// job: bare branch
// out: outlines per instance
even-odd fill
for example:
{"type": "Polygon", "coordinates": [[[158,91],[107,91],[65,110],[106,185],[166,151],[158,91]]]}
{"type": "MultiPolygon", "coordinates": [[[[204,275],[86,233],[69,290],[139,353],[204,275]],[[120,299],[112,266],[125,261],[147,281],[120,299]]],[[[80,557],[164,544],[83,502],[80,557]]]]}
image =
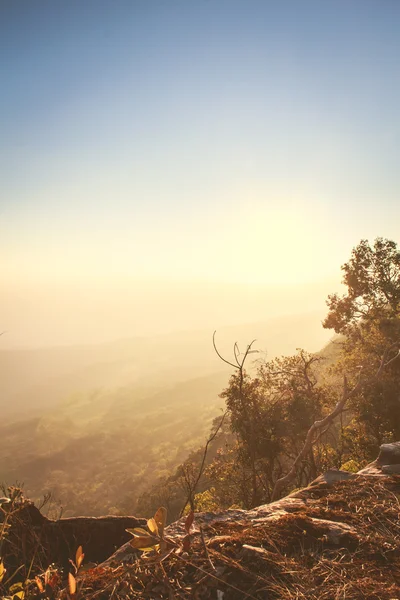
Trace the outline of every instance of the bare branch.
{"type": "Polygon", "coordinates": [[[254,339],[247,347],[245,354],[244,354],[242,362],[240,364],[240,368],[243,369],[246,359],[250,352],[255,352],[253,351],[252,350],[252,345],[255,343],[256,339],[254,339]]]}
{"type": "Polygon", "coordinates": [[[222,356],[217,349],[215,340],[216,330],[215,330],[213,334],[213,343],[214,349],[219,358],[224,362],[232,367],[236,369],[239,369],[240,367],[234,364],[222,357],[222,356]]]}
{"type": "Polygon", "coordinates": [[[234,347],[234,354],[236,362],[239,368],[240,368],[239,357],[240,355],[240,351],[237,342],[235,342],[234,347]]]}
{"type": "MultiPolygon", "coordinates": [[[[246,401],[244,397],[243,391],[244,377],[245,379],[244,367],[247,357],[251,352],[255,352],[252,347],[256,340],[255,339],[248,345],[241,361],[239,361],[240,350],[236,341],[234,345],[234,354],[237,365],[223,358],[216,347],[215,338],[216,331],[214,331],[213,338],[213,342],[214,348],[219,358],[224,362],[228,364],[237,370],[239,375],[239,396],[246,422],[250,424],[251,434],[250,453],[252,476],[252,491],[253,497],[252,504],[255,505],[254,500],[256,496],[257,484],[256,461],[255,441],[254,430],[254,424],[252,419],[249,419],[248,410],[246,405],[246,401]]],[[[206,445],[205,455],[207,451],[207,447],[206,445]]]]}
{"type": "MultiPolygon", "coordinates": [[[[184,505],[181,511],[180,516],[181,518],[187,506],[190,502],[191,510],[194,510],[194,498],[197,487],[204,470],[205,464],[206,459],[210,443],[214,440],[222,427],[228,412],[228,410],[225,410],[218,425],[215,430],[210,436],[206,442],[204,450],[201,464],[195,481],[190,487],[188,484],[189,493],[184,505]]],[[[185,480],[186,478],[185,474],[184,472],[185,480]]]]}

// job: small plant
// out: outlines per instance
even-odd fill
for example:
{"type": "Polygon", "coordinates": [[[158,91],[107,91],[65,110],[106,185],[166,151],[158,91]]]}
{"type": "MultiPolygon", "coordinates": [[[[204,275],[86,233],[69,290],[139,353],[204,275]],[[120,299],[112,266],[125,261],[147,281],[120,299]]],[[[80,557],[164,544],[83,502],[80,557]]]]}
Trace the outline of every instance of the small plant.
{"type": "Polygon", "coordinates": [[[167,548],[167,544],[164,538],[164,531],[166,522],[167,512],[166,508],[160,507],[152,518],[148,519],[147,523],[148,531],[143,528],[139,528],[127,529],[126,531],[134,536],[130,543],[134,548],[144,552],[148,552],[153,550],[162,552],[167,548]]]}
{"type": "Polygon", "coordinates": [[[76,552],[75,557],[75,563],[71,558],[69,561],[72,566],[74,573],[68,572],[68,592],[67,597],[68,595],[69,600],[76,600],[79,596],[79,592],[77,584],[76,577],[82,564],[85,555],[84,555],[83,551],[82,546],[79,546],[76,552]]]}
{"type": "MultiPolygon", "coordinates": [[[[22,490],[18,487],[14,487],[12,486],[7,489],[9,496],[0,497],[0,517],[2,520],[0,530],[0,550],[2,550],[3,543],[7,536],[8,531],[11,526],[9,522],[15,511],[16,513],[24,500],[22,490]]],[[[8,600],[11,599],[22,600],[25,595],[25,584],[21,582],[18,582],[11,585],[7,590],[10,595],[1,597],[8,600]]],[[[7,572],[2,557],[0,557],[0,583],[1,585],[7,572]]],[[[5,587],[11,578],[9,577],[8,581],[5,581],[4,586],[5,587]]]]}
{"type": "Polygon", "coordinates": [[[44,574],[41,576],[36,576],[33,581],[40,593],[40,597],[52,600],[56,599],[56,593],[61,582],[61,577],[59,571],[54,565],[48,567],[44,574]]]}
{"type": "Polygon", "coordinates": [[[152,518],[148,519],[147,524],[148,530],[139,527],[125,530],[134,536],[130,543],[134,548],[146,552],[164,552],[169,548],[173,551],[179,552],[183,551],[187,552],[190,548],[191,538],[190,532],[194,521],[194,512],[190,511],[185,520],[185,527],[186,535],[183,539],[181,545],[178,545],[172,540],[165,538],[164,533],[166,523],[167,511],[164,507],[160,507],[152,518]]]}

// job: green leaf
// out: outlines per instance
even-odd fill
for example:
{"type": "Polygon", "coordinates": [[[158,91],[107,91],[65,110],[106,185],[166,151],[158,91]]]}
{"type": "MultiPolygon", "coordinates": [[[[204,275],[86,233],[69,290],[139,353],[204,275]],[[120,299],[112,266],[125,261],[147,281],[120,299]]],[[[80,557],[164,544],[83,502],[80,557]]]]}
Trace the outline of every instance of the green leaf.
{"type": "Polygon", "coordinates": [[[194,521],[194,511],[190,511],[185,521],[185,529],[187,533],[189,533],[191,528],[194,521]]]}

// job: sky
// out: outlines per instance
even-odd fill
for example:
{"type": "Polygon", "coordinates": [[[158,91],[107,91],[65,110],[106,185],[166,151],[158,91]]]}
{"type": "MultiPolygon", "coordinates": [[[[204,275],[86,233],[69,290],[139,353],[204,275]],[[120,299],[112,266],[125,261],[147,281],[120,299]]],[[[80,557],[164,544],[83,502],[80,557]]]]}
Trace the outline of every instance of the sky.
{"type": "MultiPolygon", "coordinates": [[[[168,303],[186,318],[180,323],[189,326],[191,315],[202,311],[201,296],[208,293],[218,305],[239,295],[257,294],[261,288],[260,303],[272,289],[281,291],[268,309],[276,313],[291,289],[309,286],[303,301],[293,302],[293,310],[322,308],[327,294],[340,284],[340,268],[360,239],[380,236],[400,240],[399,164],[400,104],[400,3],[396,0],[51,0],[0,0],[0,246],[4,328],[18,331],[9,343],[44,343],[79,340],[94,305],[103,319],[118,310],[120,319],[140,295],[135,329],[147,328],[170,317],[158,308],[167,289],[168,303]],[[79,330],[66,337],[61,321],[79,322],[79,330]],[[315,300],[315,289],[323,290],[315,300]]],[[[257,315],[245,302],[236,317],[249,323],[257,315]]],[[[96,329],[94,316],[88,330],[96,329]]],[[[112,337],[112,326],[104,337],[112,337]]]]}

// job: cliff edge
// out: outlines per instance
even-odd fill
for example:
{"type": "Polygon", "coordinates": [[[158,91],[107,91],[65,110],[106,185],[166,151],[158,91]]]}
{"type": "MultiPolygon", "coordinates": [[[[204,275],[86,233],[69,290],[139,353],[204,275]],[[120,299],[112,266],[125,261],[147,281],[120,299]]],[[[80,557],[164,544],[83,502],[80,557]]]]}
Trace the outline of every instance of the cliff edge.
{"type": "MultiPolygon", "coordinates": [[[[90,599],[198,599],[234,600],[243,598],[262,599],[353,600],[360,599],[395,600],[400,598],[400,443],[383,445],[376,460],[357,474],[332,470],[319,477],[307,487],[276,502],[249,510],[229,510],[219,513],[197,513],[187,536],[188,523],[184,517],[165,529],[166,549],[163,553],[150,552],[141,554],[121,537],[121,547],[97,565],[77,574],[78,597],[90,599]]],[[[73,531],[68,551],[82,543],[86,561],[96,561],[97,552],[104,544],[117,522],[121,530],[118,535],[126,535],[124,521],[107,518],[86,520],[86,524],[94,523],[90,535],[84,539],[76,528],[79,520],[67,519],[45,524],[45,530],[73,531]]],[[[143,521],[128,517],[127,527],[143,526],[143,521]]],[[[33,532],[44,526],[43,522],[30,525],[33,532]]],[[[47,597],[41,594],[32,597],[47,597]]]]}
{"type": "Polygon", "coordinates": [[[111,572],[116,591],[130,589],[130,598],[186,598],[232,600],[246,598],[260,599],[355,600],[361,599],[394,600],[400,597],[400,442],[382,445],[377,460],[357,474],[332,470],[319,477],[307,487],[276,502],[249,510],[229,510],[219,513],[197,513],[191,531],[190,549],[182,550],[182,542],[186,535],[184,518],[170,525],[165,532],[175,545],[164,557],[147,554],[140,561],[128,542],[91,573],[90,593],[94,593],[106,585],[111,572]]]}

